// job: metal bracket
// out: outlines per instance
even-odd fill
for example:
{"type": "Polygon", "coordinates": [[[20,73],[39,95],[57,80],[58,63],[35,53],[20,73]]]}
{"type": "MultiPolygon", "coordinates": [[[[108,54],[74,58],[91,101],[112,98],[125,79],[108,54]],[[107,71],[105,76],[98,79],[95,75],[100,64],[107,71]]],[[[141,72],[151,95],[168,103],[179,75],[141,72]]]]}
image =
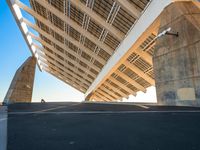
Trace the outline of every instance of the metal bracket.
{"type": "Polygon", "coordinates": [[[170,35],[178,37],[179,35],[179,33],[178,32],[174,33],[170,32],[166,32],[165,35],[170,35]]]}
{"type": "Polygon", "coordinates": [[[171,30],[170,26],[169,28],[165,30],[159,34],[158,35],[156,38],[159,38],[165,35],[170,35],[178,37],[179,35],[179,33],[178,32],[174,33],[176,32],[170,32],[171,30]]]}

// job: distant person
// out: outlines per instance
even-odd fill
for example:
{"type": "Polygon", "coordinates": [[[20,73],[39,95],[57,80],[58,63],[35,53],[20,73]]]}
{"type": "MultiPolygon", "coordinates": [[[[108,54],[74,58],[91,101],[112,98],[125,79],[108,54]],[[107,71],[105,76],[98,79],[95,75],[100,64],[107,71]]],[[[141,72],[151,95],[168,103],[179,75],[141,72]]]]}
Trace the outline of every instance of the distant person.
{"type": "Polygon", "coordinates": [[[3,101],[1,105],[3,106],[7,106],[7,103],[3,101]]]}
{"type": "Polygon", "coordinates": [[[41,99],[41,103],[45,103],[45,100],[43,99],[41,99]]]}

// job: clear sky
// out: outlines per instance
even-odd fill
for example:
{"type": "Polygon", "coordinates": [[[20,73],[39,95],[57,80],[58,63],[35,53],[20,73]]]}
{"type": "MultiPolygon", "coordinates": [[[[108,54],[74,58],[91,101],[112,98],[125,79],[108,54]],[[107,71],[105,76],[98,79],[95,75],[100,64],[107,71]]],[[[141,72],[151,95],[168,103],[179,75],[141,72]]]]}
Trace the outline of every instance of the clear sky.
{"type": "MultiPolygon", "coordinates": [[[[0,0],[0,102],[3,100],[11,82],[15,72],[18,68],[31,54],[27,45],[13,17],[5,0],[0,0]]],[[[34,87],[33,94],[33,101],[35,102],[39,101],[43,98],[47,101],[82,101],[84,98],[84,94],[69,86],[63,82],[57,79],[51,75],[45,72],[40,72],[37,67],[36,71],[34,87]]],[[[139,93],[137,97],[130,96],[130,97],[127,101],[140,101],[138,102],[145,101],[152,102],[156,100],[155,88],[152,87],[147,90],[147,94],[139,93]]],[[[23,2],[27,3],[27,0],[23,0],[23,2]]]]}

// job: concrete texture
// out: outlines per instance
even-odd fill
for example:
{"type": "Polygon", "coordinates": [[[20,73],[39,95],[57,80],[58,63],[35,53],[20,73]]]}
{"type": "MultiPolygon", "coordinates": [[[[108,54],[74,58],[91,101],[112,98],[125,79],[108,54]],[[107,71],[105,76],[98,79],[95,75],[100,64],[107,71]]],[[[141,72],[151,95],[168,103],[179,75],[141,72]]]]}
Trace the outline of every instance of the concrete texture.
{"type": "Polygon", "coordinates": [[[9,88],[7,93],[4,99],[4,103],[8,104],[12,103],[27,102],[31,102],[32,96],[33,87],[34,81],[35,71],[36,63],[36,59],[33,57],[29,57],[16,72],[14,77],[9,88]]]}
{"type": "Polygon", "coordinates": [[[156,43],[153,61],[155,77],[158,103],[168,105],[179,105],[196,106],[200,106],[200,43],[200,8],[192,2],[175,2],[170,5],[162,12],[161,16],[161,25],[159,31],[160,32],[164,31],[170,27],[174,33],[178,32],[179,36],[178,37],[171,35],[166,35],[158,39],[156,43]]]}
{"type": "Polygon", "coordinates": [[[200,108],[189,107],[163,106],[154,106],[144,105],[108,104],[82,103],[54,103],[36,104],[32,103],[28,104],[17,104],[9,105],[8,112],[8,150],[61,150],[65,149],[70,150],[134,150],[132,149],[141,150],[200,150],[200,145],[199,141],[200,133],[199,127],[200,125],[200,108]]]}

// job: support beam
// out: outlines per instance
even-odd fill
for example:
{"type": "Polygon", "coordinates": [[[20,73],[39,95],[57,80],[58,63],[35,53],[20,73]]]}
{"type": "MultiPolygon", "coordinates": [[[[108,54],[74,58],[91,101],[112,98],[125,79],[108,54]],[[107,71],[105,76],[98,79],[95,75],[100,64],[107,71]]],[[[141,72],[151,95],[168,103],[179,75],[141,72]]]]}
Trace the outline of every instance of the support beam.
{"type": "MultiPolygon", "coordinates": [[[[39,46],[35,44],[34,45],[37,49],[38,51],[45,52],[46,54],[45,59],[49,59],[46,61],[52,62],[51,59],[47,58],[50,57],[54,58],[54,62],[55,60],[58,64],[58,62],[60,63],[67,64],[67,66],[65,65],[65,67],[70,69],[74,71],[75,72],[77,72],[76,68],[75,67],[76,67],[80,69],[81,68],[83,67],[79,64],[79,63],[74,60],[71,59],[67,60],[58,60],[58,58],[57,53],[51,53],[47,50],[46,49],[39,46]],[[67,63],[68,61],[74,64],[75,64],[74,67],[71,66],[67,63]]],[[[78,74],[86,78],[91,82],[93,81],[92,79],[88,79],[88,75],[89,75],[94,78],[97,76],[90,71],[87,71],[91,73],[89,74],[85,74],[87,73],[83,74],[82,72],[78,71],[77,75],[78,74]]],[[[60,67],[64,69],[62,65],[59,64],[60,67]]]]}
{"type": "MultiPolygon", "coordinates": [[[[69,25],[80,32],[83,35],[93,42],[97,44],[97,46],[101,48],[107,52],[108,54],[112,55],[112,54],[114,50],[112,49],[108,46],[99,41],[96,37],[85,30],[75,22],[68,17],[52,6],[47,2],[43,0],[37,1],[39,0],[36,0],[40,5],[48,9],[48,11],[53,12],[56,16],[60,16],[58,17],[67,24],[69,25]],[[48,7],[45,6],[47,6],[48,4],[48,7]]],[[[53,23],[47,20],[36,12],[28,7],[18,0],[15,0],[16,4],[21,8],[27,12],[35,18],[39,20],[48,24],[48,26],[53,23]]]]}
{"type": "Polygon", "coordinates": [[[95,91],[95,92],[100,94],[104,99],[108,101],[112,101],[114,99],[101,90],[97,89],[99,90],[95,91]]]}
{"type": "Polygon", "coordinates": [[[113,82],[124,90],[133,95],[136,96],[136,92],[132,90],[125,85],[120,82],[115,78],[111,76],[110,75],[109,80],[113,82]]]}
{"type": "Polygon", "coordinates": [[[56,40],[52,41],[53,40],[51,37],[50,41],[51,39],[52,43],[54,43],[59,46],[64,50],[64,53],[61,52],[51,45],[45,41],[41,39],[41,38],[34,35],[35,34],[30,34],[32,38],[40,42],[42,45],[47,47],[57,53],[58,55],[62,56],[64,55],[65,57],[66,53],[66,52],[72,55],[80,60],[86,64],[90,67],[94,69],[95,71],[100,72],[101,69],[93,64],[92,62],[86,59],[85,59],[82,57],[77,53],[71,50],[70,51],[68,47],[68,50],[67,47],[63,44],[60,42],[56,42],[56,40]]]}
{"type": "Polygon", "coordinates": [[[89,86],[85,83],[84,85],[83,82],[84,84],[83,80],[81,80],[76,77],[73,77],[76,75],[72,75],[70,74],[65,72],[61,72],[58,68],[53,66],[50,64],[49,63],[49,67],[51,67],[55,69],[58,74],[56,75],[64,77],[63,78],[63,80],[70,79],[71,82],[75,83],[76,81],[76,83],[79,82],[78,86],[79,84],[79,86],[84,88],[85,89],[89,88],[87,87],[89,86]]]}
{"type": "MultiPolygon", "coordinates": [[[[68,70],[69,69],[75,72],[76,71],[75,68],[68,65],[69,66],[64,66],[60,65],[57,61],[52,61],[50,58],[48,61],[48,62],[46,62],[45,62],[42,60],[40,61],[48,65],[49,67],[49,64],[48,63],[49,61],[51,63],[58,67],[59,68],[60,68],[66,72],[67,73],[72,75],[73,76],[74,76],[83,82],[83,83],[88,84],[88,82],[84,80],[86,79],[90,81],[91,83],[92,81],[89,77],[85,76],[82,77],[84,78],[81,78],[77,75],[73,73],[68,70]]],[[[47,56],[40,56],[43,57],[47,58],[47,56]]],[[[52,55],[50,56],[55,57],[55,55],[52,55]]]]}
{"type": "Polygon", "coordinates": [[[105,96],[112,100],[112,101],[116,99],[116,98],[111,95],[109,94],[111,93],[106,93],[108,92],[104,89],[100,88],[97,90],[103,92],[105,96]]]}
{"type": "MultiPolygon", "coordinates": [[[[69,61],[74,63],[72,64],[78,64],[76,66],[80,68],[83,68],[83,66],[82,66],[77,62],[69,57],[66,57],[69,59],[65,60],[67,59],[63,60],[59,59],[56,55],[60,55],[59,51],[57,50],[55,51],[55,49],[50,49],[53,50],[54,50],[54,53],[51,53],[47,50],[46,49],[39,46],[35,44],[34,45],[35,47],[41,51],[45,52],[47,55],[51,56],[56,60],[59,62],[65,63],[65,61],[69,61]]],[[[90,72],[90,75],[95,78],[96,76],[97,75],[90,71],[87,72],[90,72]]],[[[88,70],[87,67],[86,69],[88,70]]]]}
{"type": "MultiPolygon", "coordinates": [[[[9,6],[9,8],[10,8],[15,20],[16,20],[16,22],[20,30],[27,45],[32,55],[32,56],[37,58],[36,55],[37,57],[37,53],[36,53],[34,48],[31,46],[32,42],[32,41],[31,37],[27,35],[28,28],[27,28],[26,24],[23,23],[21,19],[22,19],[22,14],[20,8],[15,4],[15,0],[7,0],[7,2],[9,6]]],[[[36,59],[36,62],[39,69],[41,72],[42,68],[41,67],[38,59],[36,59]]]]}
{"type": "MultiPolygon", "coordinates": [[[[54,29],[54,31],[62,37],[76,46],[84,52],[88,54],[89,56],[98,61],[102,64],[104,65],[106,62],[106,60],[105,60],[91,51],[90,49],[86,47],[78,41],[77,41],[71,37],[67,34],[60,30],[56,26],[52,25],[49,25],[50,28],[53,29],[54,29]],[[94,56],[95,54],[95,58],[94,56]]],[[[49,39],[53,39],[53,41],[57,43],[57,41],[62,44],[64,43],[62,43],[56,39],[51,35],[41,29],[36,25],[31,23],[31,22],[24,18],[22,20],[26,25],[30,27],[36,31],[40,34],[43,35],[49,39]]],[[[40,22],[44,23],[47,27],[48,25],[49,24],[46,24],[42,21],[40,22]]]]}
{"type": "MultiPolygon", "coordinates": [[[[68,84],[70,84],[60,78],[54,73],[48,70],[44,70],[49,73],[53,76],[62,81],[68,84]]],[[[75,87],[72,83],[70,86],[71,86],[77,90],[82,92],[85,93],[85,92],[86,91],[82,90],[76,86],[75,87]]]]}
{"type": "Polygon", "coordinates": [[[95,95],[91,98],[91,100],[94,99],[96,101],[103,102],[103,101],[99,96],[95,95]]]}
{"type": "Polygon", "coordinates": [[[79,84],[73,80],[65,76],[61,75],[59,71],[56,70],[54,71],[48,69],[50,68],[44,67],[43,70],[49,73],[50,73],[55,76],[60,80],[68,84],[73,87],[74,87],[78,90],[82,91],[84,93],[85,92],[87,88],[85,87],[81,84],[79,84]]]}
{"type": "Polygon", "coordinates": [[[122,98],[118,96],[113,92],[115,91],[112,91],[103,86],[102,86],[99,88],[107,93],[111,96],[115,98],[116,100],[122,98]]]}
{"type": "Polygon", "coordinates": [[[9,88],[7,93],[4,99],[4,103],[7,104],[18,103],[23,102],[30,103],[32,99],[32,95],[33,89],[35,72],[36,62],[36,58],[32,57],[29,57],[16,72],[14,77],[9,88]]]}
{"type": "MultiPolygon", "coordinates": [[[[44,48],[41,47],[35,44],[34,45],[37,49],[39,51],[47,53],[45,54],[52,57],[53,58],[55,59],[53,60],[57,60],[57,62],[63,63],[64,64],[68,63],[69,62],[73,63],[75,67],[69,66],[71,65],[67,64],[67,68],[68,68],[74,71],[75,72],[77,72],[76,68],[74,67],[80,68],[78,69],[83,69],[81,65],[79,63],[72,59],[68,58],[68,60],[59,60],[58,62],[58,60],[57,53],[51,53],[44,48]]],[[[93,72],[89,71],[88,70],[86,75],[86,69],[84,75],[82,72],[78,71],[79,76],[80,75],[86,78],[91,82],[93,81],[92,79],[88,79],[88,75],[92,76],[94,79],[96,76],[93,72]]],[[[50,61],[50,59],[47,60],[50,61]]],[[[46,56],[45,58],[47,58],[46,56]]]]}
{"type": "Polygon", "coordinates": [[[50,70],[50,66],[51,67],[56,66],[57,68],[55,70],[59,71],[58,67],[59,68],[63,70],[64,72],[62,73],[66,74],[67,78],[69,74],[71,77],[72,75],[72,77],[77,79],[77,82],[80,82],[80,80],[82,84],[86,84],[88,86],[91,84],[87,82],[91,79],[86,76],[82,78],[76,74],[71,71],[74,71],[72,66],[72,68],[71,68],[68,66],[61,66],[58,62],[50,60],[50,59],[47,61],[42,60],[44,57],[45,59],[45,56],[41,56],[39,57],[41,60],[41,64],[50,70]],[[52,65],[53,63],[53,66],[52,65]]]}
{"type": "Polygon", "coordinates": [[[100,98],[100,100],[104,101],[108,101],[109,103],[110,100],[102,95],[100,95],[100,94],[96,92],[95,95],[96,96],[100,98]]]}
{"type": "Polygon", "coordinates": [[[198,1],[194,0],[192,1],[199,9],[200,7],[200,0],[196,0],[198,1]]]}
{"type": "Polygon", "coordinates": [[[159,16],[165,7],[169,5],[172,1],[170,0],[159,1],[157,0],[153,0],[148,6],[144,13],[141,15],[137,22],[131,30],[127,36],[117,49],[116,49],[114,54],[112,55],[107,63],[101,71],[95,80],[87,91],[85,95],[86,96],[90,93],[94,91],[99,87],[109,78],[112,73],[116,71],[119,66],[125,61],[126,61],[128,57],[140,47],[140,46],[148,36],[158,30],[160,24],[160,20],[159,16]]]}
{"type": "Polygon", "coordinates": [[[108,82],[107,81],[102,84],[106,86],[107,86],[114,91],[123,97],[128,98],[126,94],[120,91],[121,90],[113,86],[108,82]]]}
{"type": "Polygon", "coordinates": [[[138,55],[144,59],[145,61],[151,65],[153,65],[152,58],[153,57],[146,52],[145,52],[140,48],[136,48],[138,49],[135,49],[134,53],[138,54],[138,55]]]}
{"type": "Polygon", "coordinates": [[[144,92],[145,94],[146,90],[142,85],[141,85],[132,79],[124,73],[118,70],[114,72],[118,75],[119,75],[119,76],[127,81],[140,91],[144,92]]]}
{"type": "Polygon", "coordinates": [[[154,78],[153,80],[150,76],[149,76],[146,74],[141,70],[133,64],[129,63],[131,62],[125,61],[123,64],[134,72],[139,76],[145,80],[149,83],[154,86],[155,84],[154,78]]]}
{"type": "Polygon", "coordinates": [[[129,0],[116,0],[119,5],[126,10],[133,16],[137,19],[138,17],[139,19],[140,14],[141,14],[139,10],[138,10],[129,2],[127,1],[129,0]]]}
{"type": "Polygon", "coordinates": [[[116,95],[115,91],[111,90],[111,89],[106,87],[103,85],[99,88],[103,90],[113,97],[117,100],[119,100],[117,99],[121,100],[122,96],[120,96],[116,95]]]}
{"type": "Polygon", "coordinates": [[[85,100],[86,101],[91,101],[93,99],[94,95],[92,92],[91,94],[86,97],[85,100]]]}
{"type": "Polygon", "coordinates": [[[46,57],[42,56],[38,57],[41,59],[41,64],[42,65],[49,69],[49,71],[51,66],[52,68],[52,64],[57,67],[59,67],[54,70],[58,70],[58,68],[62,69],[64,72],[64,74],[67,74],[74,77],[74,78],[79,79],[76,81],[80,82],[80,80],[82,84],[86,84],[88,86],[90,85],[89,80],[91,79],[86,77],[88,76],[83,76],[83,78],[79,78],[81,77],[76,74],[71,71],[73,71],[75,70],[71,70],[74,68],[70,69],[72,68],[69,68],[69,66],[64,66],[64,67],[59,64],[58,62],[50,60],[48,62],[43,60],[42,59],[46,57]]]}
{"type": "Polygon", "coordinates": [[[99,97],[101,97],[99,98],[103,100],[101,101],[106,101],[107,102],[112,101],[108,99],[108,98],[97,92],[94,94],[97,95],[99,97]]]}
{"type": "MultiPolygon", "coordinates": [[[[77,89],[85,92],[87,89],[88,88],[84,86],[80,83],[77,83],[77,81],[72,79],[75,79],[73,78],[67,77],[63,75],[61,75],[59,71],[55,70],[57,71],[53,71],[54,75],[58,76],[59,79],[64,82],[68,84],[73,87],[75,86],[76,88],[77,89]]],[[[48,68],[45,68],[45,72],[47,69],[48,68]]]]}
{"type": "Polygon", "coordinates": [[[88,7],[83,4],[80,0],[74,0],[70,1],[71,3],[86,14],[96,22],[99,24],[104,28],[116,38],[120,41],[122,41],[124,37],[124,34],[108,23],[101,17],[98,15],[88,7]]]}

